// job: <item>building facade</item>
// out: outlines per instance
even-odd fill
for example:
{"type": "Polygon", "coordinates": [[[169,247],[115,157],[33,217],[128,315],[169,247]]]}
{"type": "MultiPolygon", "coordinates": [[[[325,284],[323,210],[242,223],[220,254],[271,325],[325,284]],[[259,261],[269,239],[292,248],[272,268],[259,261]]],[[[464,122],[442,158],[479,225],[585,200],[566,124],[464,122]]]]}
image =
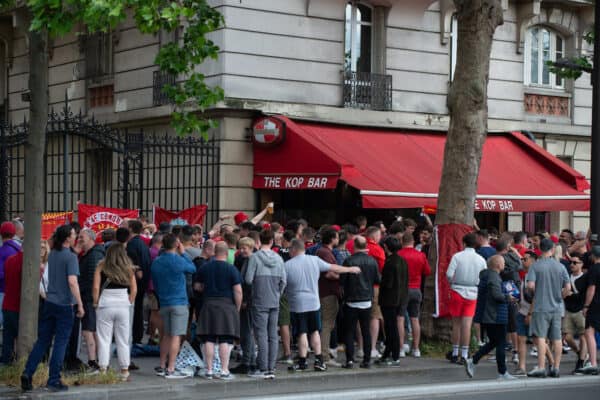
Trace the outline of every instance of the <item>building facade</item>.
{"type": "MultiPolygon", "coordinates": [[[[220,148],[218,178],[211,182],[218,191],[218,211],[224,214],[241,210],[253,212],[274,195],[253,190],[253,154],[249,131],[260,114],[283,114],[293,119],[345,125],[404,130],[447,131],[449,122],[446,98],[454,70],[457,48],[457,32],[453,0],[367,0],[210,0],[225,17],[225,26],[210,36],[220,48],[219,59],[199,66],[209,84],[224,88],[226,99],[209,113],[220,122],[211,135],[220,148]]],[[[538,144],[588,177],[590,173],[590,136],[592,93],[590,78],[586,73],[576,81],[562,80],[551,73],[545,62],[592,51],[583,38],[593,26],[593,6],[582,0],[503,0],[504,22],[495,32],[491,58],[489,92],[489,131],[530,131],[538,144]]],[[[172,108],[160,93],[161,85],[171,79],[158,73],[153,60],[161,46],[176,39],[176,35],[142,35],[130,18],[109,33],[90,36],[72,34],[53,40],[49,71],[51,107],[61,108],[67,97],[70,108],[114,126],[167,132],[172,108]]],[[[5,72],[0,79],[4,119],[15,123],[27,117],[28,106],[21,95],[27,90],[28,64],[24,21],[18,11],[0,20],[0,68],[5,72]]],[[[504,217],[506,229],[586,229],[587,212],[556,212],[552,213],[509,213],[504,217]]],[[[176,209],[187,205],[164,199],[161,206],[176,209]]]]}

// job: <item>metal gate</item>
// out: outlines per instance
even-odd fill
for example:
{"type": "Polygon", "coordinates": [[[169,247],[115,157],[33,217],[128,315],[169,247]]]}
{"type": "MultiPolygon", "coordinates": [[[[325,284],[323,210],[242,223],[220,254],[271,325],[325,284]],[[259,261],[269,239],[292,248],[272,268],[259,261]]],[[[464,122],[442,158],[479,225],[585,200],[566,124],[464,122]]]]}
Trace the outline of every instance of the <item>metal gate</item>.
{"type": "MultiPolygon", "coordinates": [[[[217,220],[219,197],[219,145],[214,138],[207,141],[199,137],[183,137],[140,130],[116,129],[84,117],[80,114],[74,116],[66,106],[60,113],[52,112],[49,116],[46,135],[47,142],[44,163],[45,185],[45,212],[77,211],[77,202],[120,208],[136,208],[150,219],[153,204],[172,210],[180,210],[199,204],[208,204],[207,224],[217,220]]],[[[6,220],[23,214],[25,206],[24,190],[25,168],[25,148],[28,126],[26,121],[18,125],[0,125],[0,220],[6,220]]]]}

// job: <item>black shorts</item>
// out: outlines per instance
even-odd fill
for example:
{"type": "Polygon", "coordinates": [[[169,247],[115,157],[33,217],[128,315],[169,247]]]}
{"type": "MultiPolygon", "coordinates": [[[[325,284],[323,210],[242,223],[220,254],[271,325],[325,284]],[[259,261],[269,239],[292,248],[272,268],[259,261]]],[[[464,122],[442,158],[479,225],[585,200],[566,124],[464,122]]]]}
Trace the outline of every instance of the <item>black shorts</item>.
{"type": "Polygon", "coordinates": [[[420,289],[408,289],[408,303],[406,308],[409,316],[409,318],[419,318],[421,309],[422,295],[420,289]]]}
{"type": "Polygon", "coordinates": [[[291,312],[290,314],[291,324],[293,328],[295,335],[307,334],[311,334],[317,331],[321,332],[321,315],[320,310],[300,313],[291,312]]]}
{"type": "Polygon", "coordinates": [[[236,339],[232,336],[224,335],[203,335],[199,336],[201,342],[204,343],[208,342],[211,343],[227,343],[233,345],[235,340],[236,339]]]}
{"type": "Polygon", "coordinates": [[[96,310],[93,306],[94,303],[88,302],[83,303],[84,313],[85,313],[81,321],[82,331],[96,332],[96,310]]]}
{"type": "Polygon", "coordinates": [[[596,332],[600,332],[600,314],[590,314],[588,313],[585,320],[585,327],[586,329],[591,328],[595,328],[596,332]]]}

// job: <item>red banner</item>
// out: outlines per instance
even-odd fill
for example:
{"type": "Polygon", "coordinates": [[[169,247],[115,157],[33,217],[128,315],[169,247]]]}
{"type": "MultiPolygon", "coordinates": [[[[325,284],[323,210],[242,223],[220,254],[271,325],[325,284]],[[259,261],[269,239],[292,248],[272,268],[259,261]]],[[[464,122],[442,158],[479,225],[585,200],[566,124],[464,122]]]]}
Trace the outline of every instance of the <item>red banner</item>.
{"type": "Polygon", "coordinates": [[[53,234],[56,229],[57,228],[62,225],[67,224],[72,222],[73,212],[69,211],[70,212],[46,213],[42,214],[42,240],[48,240],[53,234]]]}
{"type": "Polygon", "coordinates": [[[78,203],[78,220],[82,227],[83,228],[90,228],[96,232],[99,233],[106,229],[117,229],[125,219],[134,219],[139,218],[139,210],[126,209],[110,208],[92,205],[78,203]]]}
{"type": "Polygon", "coordinates": [[[462,240],[463,236],[473,230],[471,226],[462,224],[444,224],[435,226],[434,231],[437,255],[436,259],[435,278],[435,310],[434,317],[438,318],[449,316],[448,308],[450,300],[450,286],[446,274],[450,262],[453,255],[463,249],[463,245],[462,240]]]}
{"type": "Polygon", "coordinates": [[[203,225],[208,206],[206,205],[199,205],[177,212],[170,211],[154,205],[154,223],[157,227],[162,222],[167,222],[173,225],[203,225]]]}

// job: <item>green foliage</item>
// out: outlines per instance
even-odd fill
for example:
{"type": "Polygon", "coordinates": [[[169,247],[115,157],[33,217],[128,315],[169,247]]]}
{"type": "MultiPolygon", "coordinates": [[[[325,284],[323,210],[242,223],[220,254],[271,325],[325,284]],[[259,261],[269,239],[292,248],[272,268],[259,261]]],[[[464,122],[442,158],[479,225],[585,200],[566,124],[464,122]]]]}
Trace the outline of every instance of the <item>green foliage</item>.
{"type": "MultiPolygon", "coordinates": [[[[547,61],[545,65],[548,65],[551,72],[563,78],[576,80],[585,72],[591,72],[593,65],[591,57],[584,55],[567,58],[560,60],[556,60],[559,62],[547,61]]],[[[591,30],[584,34],[583,38],[588,44],[593,45],[594,43],[594,30],[593,26],[591,30]]]]}
{"type": "MultiPolygon", "coordinates": [[[[218,87],[212,88],[205,84],[203,75],[197,71],[197,67],[207,59],[214,59],[218,57],[219,48],[206,35],[223,26],[224,20],[221,14],[203,0],[27,0],[27,4],[33,16],[30,29],[35,30],[47,29],[51,37],[62,36],[72,31],[80,23],[84,24],[89,33],[108,31],[127,17],[126,11],[130,10],[140,31],[147,34],[156,34],[161,31],[174,32],[184,27],[182,38],[161,48],[155,60],[161,70],[186,81],[168,87],[163,90],[174,103],[173,124],[177,132],[182,135],[201,133],[206,137],[208,128],[215,126],[213,122],[196,113],[204,111],[224,98],[223,90],[218,87]]],[[[0,0],[0,7],[12,4],[15,0],[0,0]]]]}

